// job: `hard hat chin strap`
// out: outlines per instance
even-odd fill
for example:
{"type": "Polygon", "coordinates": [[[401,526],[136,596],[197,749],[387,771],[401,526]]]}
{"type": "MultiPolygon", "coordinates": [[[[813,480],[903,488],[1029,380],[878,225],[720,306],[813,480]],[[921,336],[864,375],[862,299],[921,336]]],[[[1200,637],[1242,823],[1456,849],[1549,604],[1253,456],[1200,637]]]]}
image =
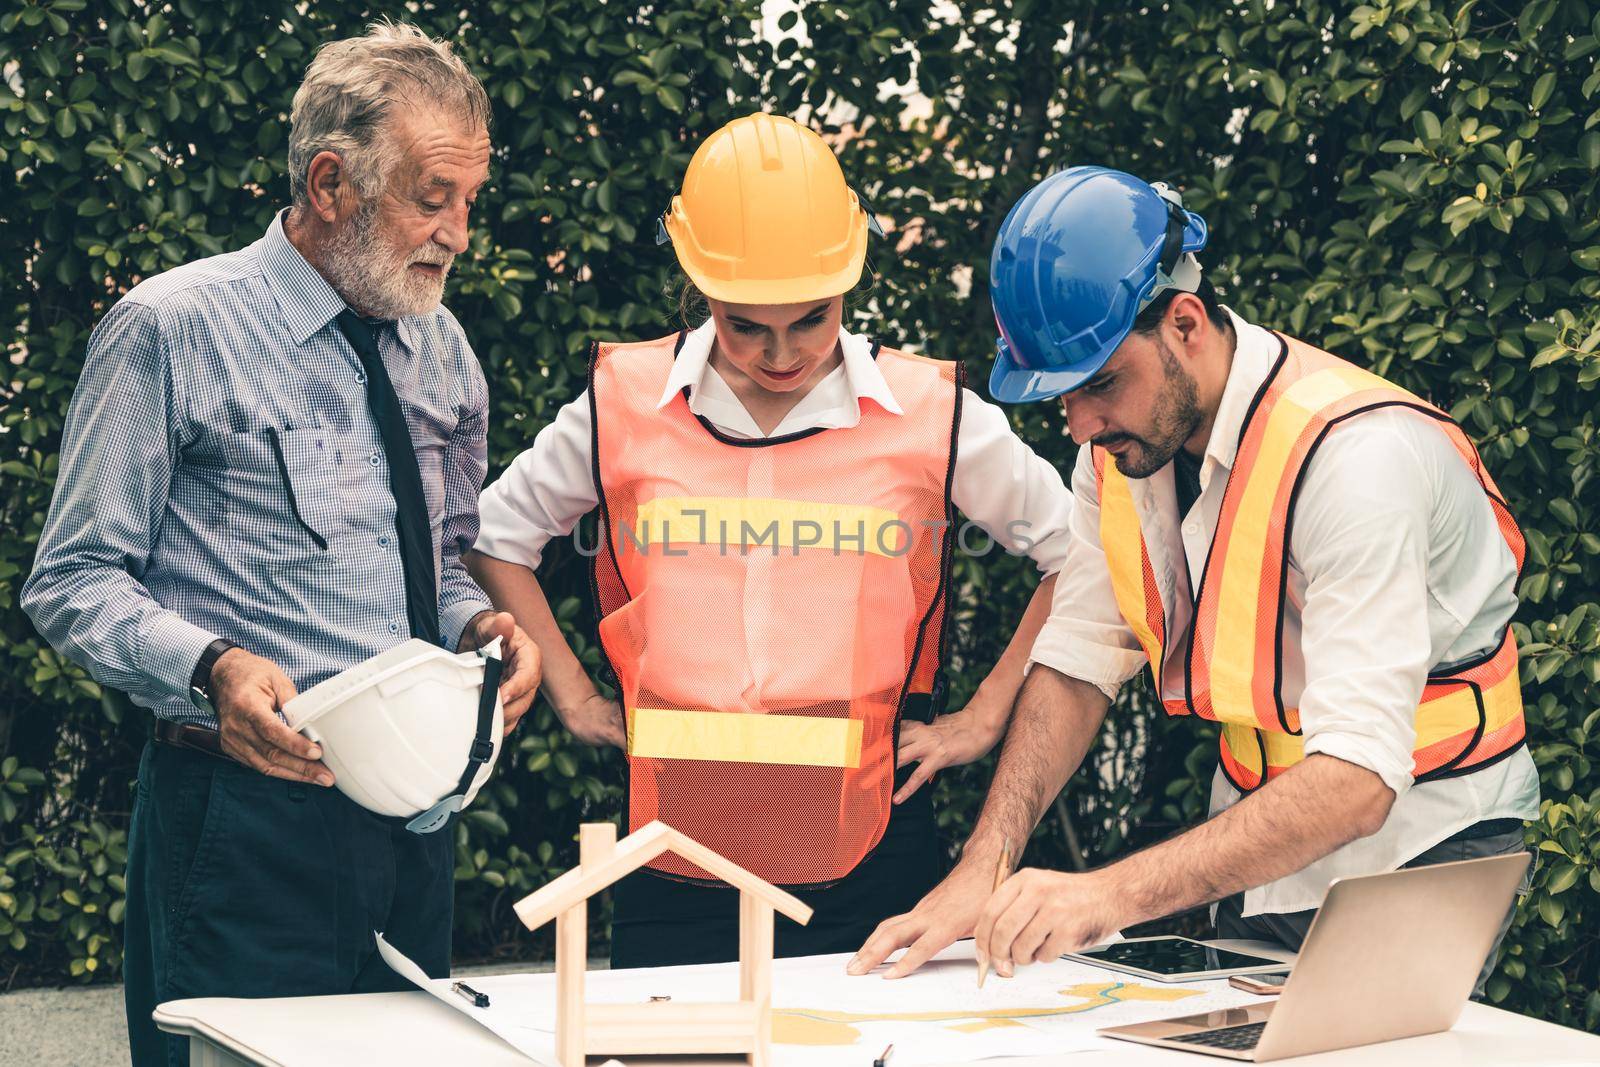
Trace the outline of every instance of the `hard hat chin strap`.
{"type": "Polygon", "coordinates": [[[406,829],[419,834],[432,833],[447,824],[450,814],[461,810],[480,767],[491,760],[494,754],[493,729],[499,686],[503,671],[503,661],[497,653],[485,654],[484,673],[478,708],[474,738],[465,767],[452,793],[406,823],[406,829]]]}
{"type": "Polygon", "coordinates": [[[1183,253],[1170,274],[1158,265],[1154,283],[1148,295],[1141,299],[1138,306],[1138,311],[1142,311],[1156,300],[1162,293],[1171,290],[1193,293],[1198,290],[1202,274],[1202,266],[1193,253],[1183,253]]]}
{"type": "Polygon", "coordinates": [[[1182,205],[1182,194],[1163,182],[1154,182],[1151,186],[1165,203],[1169,214],[1160,254],[1157,261],[1155,283],[1148,294],[1141,300],[1139,307],[1140,312],[1168,289],[1194,293],[1200,285],[1202,267],[1193,253],[1182,252],[1184,234],[1188,225],[1188,215],[1182,205]]]}
{"type": "Polygon", "coordinates": [[[1177,264],[1169,274],[1158,274],[1158,283],[1153,296],[1165,290],[1170,289],[1193,293],[1198,289],[1203,269],[1197,257],[1191,253],[1185,253],[1180,258],[1177,264]]]}
{"type": "Polygon", "coordinates": [[[881,238],[886,235],[868,199],[858,191],[852,190],[855,194],[858,203],[866,214],[869,233],[881,238]]]}

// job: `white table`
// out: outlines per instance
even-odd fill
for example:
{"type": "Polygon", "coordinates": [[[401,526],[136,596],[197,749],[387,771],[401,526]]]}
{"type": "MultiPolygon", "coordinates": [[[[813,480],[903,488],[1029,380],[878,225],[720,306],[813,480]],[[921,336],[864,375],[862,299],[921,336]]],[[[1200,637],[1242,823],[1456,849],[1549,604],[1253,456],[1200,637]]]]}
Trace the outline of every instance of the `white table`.
{"type": "MultiPolygon", "coordinates": [[[[422,992],[411,992],[260,1000],[213,998],[174,1001],[160,1005],[154,1016],[161,1029],[190,1037],[191,1067],[439,1067],[443,1064],[470,1064],[474,1067],[529,1067],[531,1062],[483,1028],[422,992]]],[[[1600,1038],[1479,1004],[1468,1004],[1457,1026],[1450,1032],[1294,1059],[1296,1067],[1576,1067],[1600,1067],[1600,1038]]],[[[1207,1067],[1230,1062],[1218,1058],[1100,1039],[1094,1049],[1055,1056],[982,1061],[992,1067],[1207,1067]]],[[[728,1065],[729,1058],[650,1058],[650,1065],[728,1065]]],[[[840,1057],[841,1067],[869,1067],[870,1057],[840,1057]]]]}

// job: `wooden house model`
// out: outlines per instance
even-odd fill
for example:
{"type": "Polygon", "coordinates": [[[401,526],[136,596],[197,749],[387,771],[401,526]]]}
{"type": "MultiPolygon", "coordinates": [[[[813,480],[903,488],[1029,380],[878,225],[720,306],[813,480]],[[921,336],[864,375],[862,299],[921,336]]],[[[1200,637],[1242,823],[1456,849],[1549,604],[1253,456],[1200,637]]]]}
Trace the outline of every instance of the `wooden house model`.
{"type": "Polygon", "coordinates": [[[766,1067],[770,1062],[771,1024],[771,983],[775,911],[805,925],[813,911],[793,896],[773,886],[659,820],[618,841],[612,823],[584,824],[580,829],[580,864],[514,905],[516,914],[530,931],[556,920],[557,989],[556,1048],[562,1067],[583,1067],[586,1055],[677,1054],[744,1054],[753,1067],[766,1067]],[[694,1003],[675,1000],[633,1004],[587,1004],[583,996],[587,962],[587,899],[665,852],[672,852],[740,891],[739,1000],[725,1003],[694,1003]]]}

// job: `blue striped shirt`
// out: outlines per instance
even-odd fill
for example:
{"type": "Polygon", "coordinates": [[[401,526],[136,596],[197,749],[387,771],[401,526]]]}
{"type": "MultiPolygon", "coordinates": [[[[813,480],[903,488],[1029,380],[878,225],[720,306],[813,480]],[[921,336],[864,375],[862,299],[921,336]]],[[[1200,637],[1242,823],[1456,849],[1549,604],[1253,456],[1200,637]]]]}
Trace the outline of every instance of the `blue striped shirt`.
{"type": "MultiPolygon", "coordinates": [[[[57,485],[21,603],[45,639],[100,680],[163,717],[214,725],[188,698],[189,679],[205,646],[221,636],[277,663],[301,691],[410,637],[389,472],[358,357],[333,321],[345,302],[286,238],[279,215],[262,238],[243,250],[197,261],[143,281],[118,302],[96,327],[65,424],[57,485]]],[[[382,331],[380,351],[408,419],[431,515],[442,637],[453,649],[469,618],[491,605],[459,561],[478,535],[477,499],[486,468],[487,393],[483,373],[457,321],[442,307],[382,331]]]]}

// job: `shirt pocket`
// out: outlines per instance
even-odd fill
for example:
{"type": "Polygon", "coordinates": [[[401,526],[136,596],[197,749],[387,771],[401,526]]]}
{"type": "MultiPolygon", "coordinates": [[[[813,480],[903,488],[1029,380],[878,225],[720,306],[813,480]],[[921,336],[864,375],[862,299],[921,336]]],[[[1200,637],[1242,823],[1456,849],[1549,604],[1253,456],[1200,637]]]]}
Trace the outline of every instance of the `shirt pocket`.
{"type": "Polygon", "coordinates": [[[321,428],[297,430],[270,428],[255,432],[229,434],[225,450],[234,491],[230,494],[228,536],[238,563],[278,571],[338,558],[346,522],[329,431],[321,428]]]}

